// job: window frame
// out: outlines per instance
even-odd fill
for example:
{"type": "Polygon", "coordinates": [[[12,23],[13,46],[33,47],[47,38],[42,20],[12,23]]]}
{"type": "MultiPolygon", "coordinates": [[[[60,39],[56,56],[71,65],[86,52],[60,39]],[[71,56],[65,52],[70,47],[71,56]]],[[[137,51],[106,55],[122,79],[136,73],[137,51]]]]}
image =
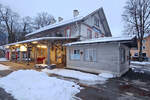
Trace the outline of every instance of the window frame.
{"type": "Polygon", "coordinates": [[[95,38],[99,38],[99,36],[98,32],[95,32],[95,38]]]}
{"type": "Polygon", "coordinates": [[[121,64],[124,64],[126,61],[126,52],[125,48],[121,47],[120,50],[120,60],[121,64]]]}
{"type": "Polygon", "coordinates": [[[68,27],[65,29],[65,37],[70,37],[71,37],[71,29],[72,28],[68,27]],[[69,31],[69,36],[68,35],[67,30],[69,30],[70,32],[69,31]]]}
{"type": "Polygon", "coordinates": [[[87,31],[87,39],[92,39],[92,30],[88,28],[87,31]]]}
{"type": "Polygon", "coordinates": [[[95,48],[86,48],[88,49],[84,49],[84,61],[89,62],[96,62],[97,60],[97,55],[96,57],[97,51],[97,49],[95,48]],[[93,56],[92,57],[92,58],[89,57],[93,56]],[[91,51],[93,52],[90,52],[91,51]],[[91,59],[92,59],[92,60],[91,61],[91,59]]]}
{"type": "Polygon", "coordinates": [[[70,49],[70,60],[74,61],[75,60],[81,60],[81,53],[80,55],[81,50],[80,49],[72,48],[74,49],[70,49]],[[78,51],[78,53],[76,52],[78,54],[75,54],[75,51],[78,51]],[[79,59],[78,57],[79,55],[79,59]]]}
{"type": "Polygon", "coordinates": [[[100,27],[100,21],[95,15],[94,20],[94,25],[98,27],[100,27]]]}

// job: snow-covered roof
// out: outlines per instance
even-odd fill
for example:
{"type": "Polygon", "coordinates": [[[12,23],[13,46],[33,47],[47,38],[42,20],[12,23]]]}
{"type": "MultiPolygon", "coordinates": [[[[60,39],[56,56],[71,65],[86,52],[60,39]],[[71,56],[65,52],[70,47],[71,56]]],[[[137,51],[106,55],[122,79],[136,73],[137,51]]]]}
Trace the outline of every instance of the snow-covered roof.
{"type": "Polygon", "coordinates": [[[72,23],[78,21],[82,20],[84,18],[81,16],[77,17],[76,17],[72,19],[66,20],[59,22],[57,22],[53,24],[43,27],[33,32],[26,35],[27,36],[29,36],[43,31],[52,29],[58,27],[72,23]]]}
{"type": "Polygon", "coordinates": [[[87,13],[82,14],[79,16],[72,18],[71,19],[58,22],[55,23],[41,28],[33,32],[26,35],[27,36],[28,36],[42,32],[48,30],[59,27],[65,25],[75,22],[82,20],[90,15],[91,15],[101,9],[103,8],[99,8],[97,9],[92,12],[90,10],[90,14],[89,12],[87,13]]]}
{"type": "Polygon", "coordinates": [[[36,41],[49,40],[67,40],[72,39],[76,39],[78,38],[66,37],[40,37],[42,38],[37,38],[26,40],[13,43],[4,45],[7,46],[9,46],[19,44],[28,43],[36,41]]]}
{"type": "Polygon", "coordinates": [[[4,46],[0,46],[0,50],[5,50],[4,46]]]}
{"type": "Polygon", "coordinates": [[[104,37],[93,39],[83,41],[68,43],[69,44],[65,44],[65,46],[77,45],[82,44],[86,44],[99,43],[112,42],[117,42],[126,41],[130,41],[136,37],[134,36],[123,36],[119,37],[104,37]]]}

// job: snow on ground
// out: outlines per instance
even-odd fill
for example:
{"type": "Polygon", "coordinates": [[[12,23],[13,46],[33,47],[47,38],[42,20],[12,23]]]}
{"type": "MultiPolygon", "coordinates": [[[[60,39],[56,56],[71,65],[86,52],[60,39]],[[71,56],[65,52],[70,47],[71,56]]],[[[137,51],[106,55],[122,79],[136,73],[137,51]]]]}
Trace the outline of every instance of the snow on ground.
{"type": "Polygon", "coordinates": [[[10,68],[11,67],[7,66],[0,64],[0,71],[3,70],[10,70],[10,68]]]}
{"type": "Polygon", "coordinates": [[[0,58],[0,62],[3,61],[9,61],[5,58],[0,58]]]}
{"type": "Polygon", "coordinates": [[[131,64],[135,64],[144,65],[150,65],[150,62],[141,62],[135,61],[131,61],[131,64]]]}
{"type": "Polygon", "coordinates": [[[100,77],[109,78],[113,78],[115,76],[109,73],[100,73],[99,75],[100,77]]]}
{"type": "Polygon", "coordinates": [[[55,69],[51,70],[47,69],[43,69],[42,71],[50,74],[54,74],[61,75],[61,76],[73,78],[78,79],[84,81],[105,81],[109,78],[108,77],[104,77],[92,74],[88,73],[86,73],[78,71],[63,69],[55,69]]]}
{"type": "Polygon", "coordinates": [[[20,100],[72,100],[75,94],[79,92],[80,92],[80,86],[73,82],[71,82],[59,79],[53,77],[49,77],[46,73],[42,72],[38,72],[33,70],[20,70],[12,73],[5,77],[1,78],[0,79],[0,87],[4,88],[6,91],[7,92],[13,95],[15,99],[20,100]]]}

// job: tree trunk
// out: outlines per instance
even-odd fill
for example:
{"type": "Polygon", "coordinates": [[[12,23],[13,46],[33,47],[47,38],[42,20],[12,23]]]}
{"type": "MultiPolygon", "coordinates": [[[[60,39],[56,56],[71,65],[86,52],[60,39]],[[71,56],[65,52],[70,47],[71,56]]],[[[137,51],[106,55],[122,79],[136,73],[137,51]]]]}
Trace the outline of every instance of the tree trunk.
{"type": "Polygon", "coordinates": [[[141,38],[140,40],[140,46],[139,50],[140,48],[139,53],[139,61],[142,62],[143,60],[142,47],[143,47],[142,40],[141,38]]]}

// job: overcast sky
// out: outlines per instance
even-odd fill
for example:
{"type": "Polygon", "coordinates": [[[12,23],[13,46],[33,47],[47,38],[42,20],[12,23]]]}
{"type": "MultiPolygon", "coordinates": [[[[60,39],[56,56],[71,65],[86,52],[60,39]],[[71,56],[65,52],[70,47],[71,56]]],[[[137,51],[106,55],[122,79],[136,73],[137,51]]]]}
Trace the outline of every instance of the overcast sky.
{"type": "Polygon", "coordinates": [[[42,12],[44,11],[49,13],[50,14],[51,14],[56,18],[60,16],[64,18],[65,19],[67,19],[73,16],[72,11],[75,9],[79,10],[80,14],[85,14],[90,12],[93,11],[98,8],[103,7],[111,30],[112,34],[116,36],[117,35],[122,33],[123,29],[123,24],[121,15],[123,12],[123,8],[125,4],[126,0],[0,0],[0,4],[1,3],[4,5],[8,6],[14,11],[20,14],[21,17],[26,16],[31,16],[31,17],[35,16],[38,12],[42,12]]]}

